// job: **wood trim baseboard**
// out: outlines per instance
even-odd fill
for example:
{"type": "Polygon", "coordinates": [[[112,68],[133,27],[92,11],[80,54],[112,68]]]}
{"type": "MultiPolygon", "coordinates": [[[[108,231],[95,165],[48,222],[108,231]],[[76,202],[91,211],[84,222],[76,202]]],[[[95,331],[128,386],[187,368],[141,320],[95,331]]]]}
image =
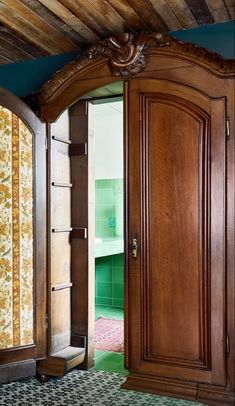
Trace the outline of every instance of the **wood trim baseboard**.
{"type": "Polygon", "coordinates": [[[1,365],[0,368],[0,383],[6,383],[23,378],[32,377],[36,375],[36,361],[34,360],[26,360],[24,361],[16,362],[8,364],[1,365]]]}

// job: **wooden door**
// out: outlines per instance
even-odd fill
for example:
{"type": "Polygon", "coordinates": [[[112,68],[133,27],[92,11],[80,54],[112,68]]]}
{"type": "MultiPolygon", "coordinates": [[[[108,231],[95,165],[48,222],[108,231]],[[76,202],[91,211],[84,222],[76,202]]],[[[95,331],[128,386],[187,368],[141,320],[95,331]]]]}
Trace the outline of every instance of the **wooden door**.
{"type": "Polygon", "coordinates": [[[66,110],[55,123],[51,124],[48,134],[49,145],[48,151],[49,163],[48,161],[49,173],[48,179],[49,221],[48,233],[49,249],[48,255],[49,275],[49,304],[48,308],[49,330],[49,355],[56,353],[70,345],[71,321],[71,289],[72,285],[71,278],[71,249],[70,242],[71,220],[71,191],[72,185],[71,180],[69,150],[70,141],[69,126],[69,119],[68,110],[66,110]]]}
{"type": "Polygon", "coordinates": [[[132,373],[165,378],[217,384],[225,384],[225,172],[225,98],[211,99],[192,89],[172,82],[150,79],[131,79],[126,86],[126,150],[127,198],[128,217],[127,222],[128,235],[127,242],[127,284],[126,291],[128,319],[126,338],[127,352],[126,364],[132,373]],[[133,257],[132,240],[137,239],[138,247],[137,257],[133,257]]]}

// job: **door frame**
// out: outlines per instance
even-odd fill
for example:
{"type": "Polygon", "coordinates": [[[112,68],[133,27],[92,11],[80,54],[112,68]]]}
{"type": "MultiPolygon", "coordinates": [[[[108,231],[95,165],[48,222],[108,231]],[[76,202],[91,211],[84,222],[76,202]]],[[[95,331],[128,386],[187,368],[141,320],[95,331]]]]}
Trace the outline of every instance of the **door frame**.
{"type": "MultiPolygon", "coordinates": [[[[229,101],[233,99],[233,79],[235,75],[234,61],[225,61],[221,57],[193,44],[183,44],[170,37],[159,34],[142,34],[135,36],[131,34],[122,34],[115,39],[112,37],[85,51],[76,61],[68,64],[43,86],[39,96],[41,118],[48,123],[54,122],[62,112],[77,101],[83,96],[93,90],[122,79],[131,80],[132,77],[155,78],[169,81],[190,87],[212,98],[227,97],[229,101]],[[184,74],[191,69],[191,75],[184,74]]],[[[227,282],[226,327],[232,349],[235,340],[234,329],[234,310],[233,306],[234,300],[234,263],[234,231],[231,226],[234,222],[234,204],[233,200],[234,192],[234,120],[231,102],[226,109],[230,119],[230,148],[227,148],[227,192],[229,197],[227,201],[227,256],[226,261],[227,269],[226,284],[227,282]]],[[[231,358],[227,359],[227,369],[228,377],[232,377],[234,373],[234,366],[231,358]]],[[[126,128],[128,127],[128,112],[126,108],[125,118],[126,128]]],[[[130,248],[130,242],[126,240],[126,253],[130,248]]],[[[128,335],[129,324],[127,318],[125,329],[128,335]]],[[[126,86],[124,93],[124,100],[128,98],[126,86]]],[[[128,263],[126,269],[126,282],[128,279],[128,263]]],[[[128,213],[128,197],[125,204],[128,213]]],[[[129,367],[128,355],[125,367],[129,367]]],[[[125,294],[126,304],[128,306],[128,298],[125,294]]],[[[125,172],[126,176],[128,172],[127,166],[125,172]]],[[[126,233],[128,234],[127,224],[126,233]]]]}
{"type": "MultiPolygon", "coordinates": [[[[18,375],[22,376],[22,363],[16,364],[12,364],[21,361],[26,361],[29,375],[35,368],[35,360],[45,357],[46,353],[46,328],[45,317],[47,304],[46,301],[46,292],[45,288],[47,275],[46,274],[46,200],[46,155],[45,132],[45,126],[30,108],[20,99],[3,88],[0,88],[0,105],[8,109],[22,120],[33,135],[33,211],[34,215],[33,226],[34,278],[34,344],[24,346],[14,347],[0,351],[0,370],[3,369],[4,376],[4,365],[11,362],[13,372],[5,373],[12,379],[18,375]]],[[[27,376],[24,371],[24,376],[27,376]]]]}

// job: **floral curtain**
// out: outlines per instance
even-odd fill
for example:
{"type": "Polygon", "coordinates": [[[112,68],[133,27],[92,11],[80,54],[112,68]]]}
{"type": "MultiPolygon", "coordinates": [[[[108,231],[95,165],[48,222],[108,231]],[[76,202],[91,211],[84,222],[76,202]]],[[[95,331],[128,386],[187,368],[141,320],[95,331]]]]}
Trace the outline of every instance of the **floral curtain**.
{"type": "Polygon", "coordinates": [[[21,120],[9,110],[0,105],[0,349],[15,347],[33,343],[33,144],[32,134],[21,120]]]}

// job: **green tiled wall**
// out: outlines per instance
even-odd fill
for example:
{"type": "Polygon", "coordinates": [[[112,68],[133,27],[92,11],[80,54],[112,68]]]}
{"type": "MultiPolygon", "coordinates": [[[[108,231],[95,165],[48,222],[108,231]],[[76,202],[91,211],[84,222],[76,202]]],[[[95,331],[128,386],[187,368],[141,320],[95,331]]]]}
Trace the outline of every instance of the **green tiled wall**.
{"type": "Polygon", "coordinates": [[[123,237],[123,179],[105,179],[103,180],[96,180],[96,237],[105,238],[119,237],[123,237]]]}
{"type": "Polygon", "coordinates": [[[117,307],[124,307],[124,254],[117,254],[104,257],[96,258],[96,265],[95,298],[95,303],[99,305],[105,305],[117,307]]]}
{"type": "MultiPolygon", "coordinates": [[[[105,238],[123,237],[123,179],[106,179],[102,180],[96,180],[96,237],[105,238]]],[[[96,258],[96,287],[95,302],[99,305],[105,305],[117,307],[123,307],[124,303],[124,254],[117,254],[104,257],[96,258]]]]}

